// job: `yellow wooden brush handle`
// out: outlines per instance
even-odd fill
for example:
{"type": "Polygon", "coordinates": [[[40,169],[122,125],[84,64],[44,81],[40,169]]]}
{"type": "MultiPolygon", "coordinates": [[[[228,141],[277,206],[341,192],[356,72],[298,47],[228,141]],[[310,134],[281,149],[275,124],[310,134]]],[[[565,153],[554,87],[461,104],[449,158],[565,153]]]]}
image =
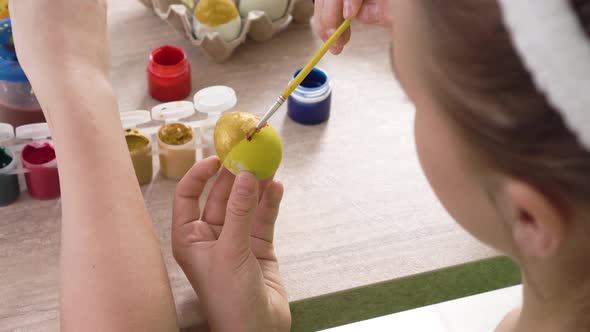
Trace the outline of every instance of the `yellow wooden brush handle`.
{"type": "Polygon", "coordinates": [[[253,131],[247,135],[248,139],[251,139],[254,134],[264,126],[273,114],[279,109],[292,93],[303,81],[322,58],[333,45],[349,27],[352,23],[352,19],[347,19],[342,23],[334,33],[324,44],[307,64],[302,69],[299,73],[290,83],[281,95],[264,115],[259,122],[253,131]]]}
{"type": "Polygon", "coordinates": [[[308,63],[304,66],[298,75],[292,80],[288,86],[281,95],[285,101],[292,93],[302,82],[327,52],[333,45],[349,27],[352,22],[352,19],[347,19],[342,23],[334,33],[324,44],[308,63]]]}

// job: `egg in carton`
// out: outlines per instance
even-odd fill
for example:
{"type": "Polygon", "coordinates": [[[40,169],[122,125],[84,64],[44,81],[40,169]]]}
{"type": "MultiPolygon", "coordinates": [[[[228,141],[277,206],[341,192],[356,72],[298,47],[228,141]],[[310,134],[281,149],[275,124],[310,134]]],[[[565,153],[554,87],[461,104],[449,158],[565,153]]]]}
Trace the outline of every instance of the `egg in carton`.
{"type": "Polygon", "coordinates": [[[313,12],[313,2],[308,0],[201,0],[195,3],[191,0],[140,0],[143,4],[152,9],[159,18],[166,21],[188,38],[192,44],[200,48],[209,59],[215,62],[223,62],[230,58],[236,48],[246,41],[248,36],[257,42],[266,41],[287,27],[292,21],[299,22],[308,22],[313,12]]]}

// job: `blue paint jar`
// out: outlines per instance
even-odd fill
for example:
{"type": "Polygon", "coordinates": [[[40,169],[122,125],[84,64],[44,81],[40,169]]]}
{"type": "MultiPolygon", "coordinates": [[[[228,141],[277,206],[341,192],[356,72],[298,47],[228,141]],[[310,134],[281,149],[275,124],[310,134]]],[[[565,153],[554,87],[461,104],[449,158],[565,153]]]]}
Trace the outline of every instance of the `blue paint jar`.
{"type": "MultiPolygon", "coordinates": [[[[332,90],[327,72],[315,67],[304,80],[296,89],[288,99],[288,113],[289,117],[300,124],[309,125],[318,124],[327,120],[330,116],[332,90]]],[[[301,70],[301,68],[294,73],[293,78],[297,76],[301,70]]]]}

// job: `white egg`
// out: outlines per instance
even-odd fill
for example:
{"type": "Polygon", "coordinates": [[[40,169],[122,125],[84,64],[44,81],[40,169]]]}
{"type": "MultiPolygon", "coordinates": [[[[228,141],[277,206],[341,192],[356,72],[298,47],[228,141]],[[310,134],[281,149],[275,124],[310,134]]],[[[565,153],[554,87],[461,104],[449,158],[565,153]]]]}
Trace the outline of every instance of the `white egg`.
{"type": "Polygon", "coordinates": [[[239,0],[239,12],[242,17],[247,17],[249,12],[256,10],[265,11],[269,17],[274,21],[283,17],[286,13],[289,0],[239,0]]]}
{"type": "Polygon", "coordinates": [[[224,41],[229,42],[236,39],[240,35],[241,29],[241,19],[239,16],[226,23],[215,26],[210,26],[206,24],[200,23],[195,16],[193,22],[193,27],[195,34],[198,39],[203,39],[207,36],[212,36],[216,33],[220,35],[220,36],[224,41]]]}

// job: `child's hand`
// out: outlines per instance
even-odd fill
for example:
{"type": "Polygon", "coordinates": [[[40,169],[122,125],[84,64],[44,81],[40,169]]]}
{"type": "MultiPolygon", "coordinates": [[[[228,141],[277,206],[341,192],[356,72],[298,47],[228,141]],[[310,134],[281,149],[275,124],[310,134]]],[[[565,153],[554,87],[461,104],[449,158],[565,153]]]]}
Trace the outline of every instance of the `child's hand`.
{"type": "Polygon", "coordinates": [[[108,40],[107,23],[106,0],[15,0],[9,2],[15,44],[18,58],[36,92],[39,93],[56,85],[64,85],[70,88],[74,87],[81,81],[89,81],[97,74],[108,79],[110,53],[108,40]]]}
{"type": "MultiPolygon", "coordinates": [[[[387,0],[315,0],[314,20],[314,28],[322,40],[326,41],[344,20],[350,18],[354,17],[361,22],[367,24],[378,24],[383,23],[385,12],[387,0]]],[[[342,36],[332,47],[330,51],[334,54],[338,54],[342,52],[344,46],[349,42],[351,36],[351,32],[349,28],[342,36]]]]}
{"type": "Polygon", "coordinates": [[[197,163],[178,185],[175,197],[172,231],[172,245],[175,258],[184,271],[204,306],[210,327],[215,331],[289,331],[291,320],[287,295],[283,285],[273,246],[274,227],[283,193],[282,184],[271,180],[260,184],[252,174],[243,173],[236,177],[223,168],[210,193],[202,214],[199,205],[199,199],[208,180],[216,174],[220,166],[219,158],[213,157],[197,163]]]}

